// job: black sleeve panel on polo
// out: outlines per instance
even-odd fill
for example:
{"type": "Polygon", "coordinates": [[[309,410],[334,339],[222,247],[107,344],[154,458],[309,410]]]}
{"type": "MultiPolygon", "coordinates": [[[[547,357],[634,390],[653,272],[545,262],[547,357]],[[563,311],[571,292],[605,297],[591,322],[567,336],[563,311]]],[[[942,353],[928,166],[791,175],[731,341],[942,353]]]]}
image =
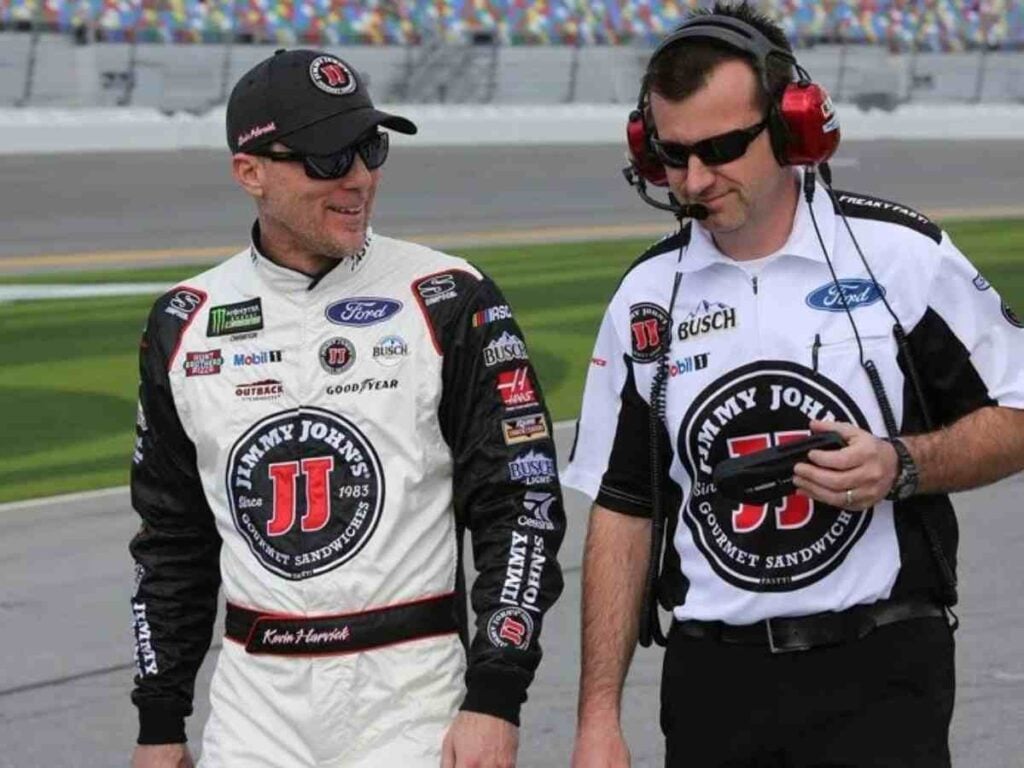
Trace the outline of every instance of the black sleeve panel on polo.
{"type": "Polygon", "coordinates": [[[174,289],[155,303],[142,338],[140,355],[139,415],[136,430],[136,447],[131,473],[131,501],[143,524],[128,546],[135,562],[137,583],[131,602],[136,649],[137,672],[132,699],[139,711],[139,744],[175,743],[185,741],[184,718],[191,713],[196,674],[210,645],[216,615],[221,541],[200,481],[195,450],[180,422],[169,379],[167,366],[174,363],[180,339],[205,300],[205,294],[174,289]]]}
{"type": "Polygon", "coordinates": [[[443,436],[453,456],[453,498],[458,530],[470,530],[477,577],[471,589],[471,602],[476,618],[476,632],[469,645],[466,677],[467,691],[461,709],[496,716],[518,725],[520,708],[541,659],[540,637],[544,615],[562,591],[563,581],[557,555],[567,524],[556,468],[557,459],[549,417],[536,373],[526,354],[525,339],[500,290],[488,277],[480,279],[466,271],[450,270],[456,296],[422,305],[442,356],[442,396],[438,414],[443,436]],[[526,459],[543,468],[527,479],[513,476],[513,464],[526,459]],[[508,425],[526,419],[533,427],[529,434],[511,433],[508,425]],[[516,382],[517,399],[510,402],[510,379],[516,382]],[[498,349],[512,350],[496,355],[498,349]]]}
{"type": "MultiPolygon", "coordinates": [[[[998,404],[990,397],[987,387],[971,361],[969,351],[941,316],[929,307],[920,320],[907,336],[909,348],[935,427],[944,426],[979,408],[998,404]]],[[[904,374],[905,402],[914,396],[907,372],[908,361],[901,354],[897,361],[904,374]]]]}
{"type": "Polygon", "coordinates": [[[942,229],[921,213],[905,205],[864,194],[835,190],[835,199],[833,205],[837,213],[843,212],[847,217],[881,221],[904,226],[926,236],[935,242],[940,243],[942,239],[942,229]],[[838,200],[838,207],[834,204],[838,200]]]}
{"type": "MultiPolygon", "coordinates": [[[[632,516],[647,517],[652,516],[651,461],[651,431],[650,408],[637,391],[632,362],[625,354],[622,361],[628,371],[620,397],[621,404],[613,443],[608,462],[595,502],[609,510],[632,516]]],[[[666,481],[671,452],[668,434],[662,423],[659,429],[658,439],[666,481]]]]}
{"type": "MultiPolygon", "coordinates": [[[[933,422],[932,429],[948,425],[979,408],[995,404],[970,358],[969,351],[938,313],[929,308],[908,335],[908,347],[933,422]]],[[[947,494],[918,495],[894,504],[894,516],[902,563],[893,592],[893,597],[927,596],[942,602],[942,576],[920,520],[926,516],[937,533],[941,551],[955,573],[959,539],[958,522],[951,502],[947,494]]],[[[921,405],[908,376],[908,359],[901,353],[897,361],[904,374],[902,433],[910,435],[928,431],[921,405]]]]}

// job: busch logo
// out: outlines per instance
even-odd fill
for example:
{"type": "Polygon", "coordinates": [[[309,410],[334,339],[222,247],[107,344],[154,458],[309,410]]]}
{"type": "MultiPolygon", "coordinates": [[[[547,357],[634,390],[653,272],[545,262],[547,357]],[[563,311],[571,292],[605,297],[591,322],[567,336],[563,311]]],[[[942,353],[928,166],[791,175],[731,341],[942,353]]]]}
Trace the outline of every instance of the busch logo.
{"type": "Polygon", "coordinates": [[[506,331],[498,338],[494,340],[482,350],[486,367],[492,367],[498,364],[518,360],[527,360],[528,356],[525,344],[519,337],[506,331]]]}
{"type": "Polygon", "coordinates": [[[408,346],[404,339],[400,336],[392,334],[382,337],[373,347],[372,354],[374,361],[383,366],[391,367],[396,365],[409,354],[408,346]]]}
{"type": "Polygon", "coordinates": [[[678,341],[686,341],[695,337],[719,331],[733,329],[737,324],[736,310],[718,302],[711,303],[705,300],[700,302],[680,323],[677,330],[678,341]]]}
{"type": "Polygon", "coordinates": [[[555,461],[544,452],[532,449],[527,452],[518,456],[508,464],[509,476],[511,481],[527,485],[532,485],[548,483],[554,481],[556,474],[555,461]]]}

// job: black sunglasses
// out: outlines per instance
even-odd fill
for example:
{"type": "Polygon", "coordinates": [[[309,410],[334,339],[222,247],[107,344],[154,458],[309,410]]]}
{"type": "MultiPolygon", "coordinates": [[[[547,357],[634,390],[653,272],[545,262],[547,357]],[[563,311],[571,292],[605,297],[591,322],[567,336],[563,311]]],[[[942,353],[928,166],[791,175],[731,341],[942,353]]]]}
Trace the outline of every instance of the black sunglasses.
{"type": "Polygon", "coordinates": [[[317,180],[332,180],[341,178],[348,174],[352,167],[357,153],[362,158],[367,169],[371,171],[381,167],[387,158],[389,149],[389,135],[383,132],[376,132],[332,154],[322,155],[304,154],[290,151],[266,150],[258,150],[250,153],[276,161],[302,162],[307,177],[317,180]]]}
{"type": "Polygon", "coordinates": [[[752,142],[764,129],[768,123],[767,117],[752,127],[732,131],[708,138],[690,145],[673,142],[665,142],[651,136],[650,142],[655,155],[662,164],[666,167],[687,169],[690,155],[697,155],[705,165],[716,166],[731,162],[743,156],[752,142]]]}

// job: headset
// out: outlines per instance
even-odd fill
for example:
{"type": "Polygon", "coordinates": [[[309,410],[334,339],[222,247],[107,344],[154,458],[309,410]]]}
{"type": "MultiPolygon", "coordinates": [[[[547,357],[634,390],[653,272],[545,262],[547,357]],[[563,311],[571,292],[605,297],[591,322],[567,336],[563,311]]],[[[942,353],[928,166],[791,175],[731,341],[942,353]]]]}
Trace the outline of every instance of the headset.
{"type": "MultiPolygon", "coordinates": [[[[649,121],[650,65],[667,49],[686,40],[715,40],[749,57],[770,101],[766,119],[773,153],[781,166],[804,166],[803,191],[818,240],[857,341],[861,365],[867,375],[880,408],[888,436],[897,437],[898,429],[890,402],[874,362],[865,358],[860,336],[822,237],[811,203],[814,195],[816,170],[820,170],[823,184],[841,217],[861,261],[881,295],[884,306],[894,323],[893,333],[906,365],[906,378],[921,409],[925,428],[930,431],[933,425],[920,380],[909,349],[905,331],[891,307],[855,237],[833,189],[827,161],[838,148],[840,137],[838,117],[826,90],[812,81],[790,50],[776,45],[752,25],[731,16],[710,14],[691,17],[660,43],[650,58],[637,103],[627,122],[627,167],[622,170],[627,181],[647,204],[674,214],[682,227],[684,218],[707,219],[709,209],[699,204],[681,204],[670,191],[667,204],[650,197],[645,184],[668,187],[667,172],[652,148],[653,127],[649,121]],[[767,65],[772,56],[790,63],[798,77],[775,94],[769,87],[767,65]]],[[[643,595],[638,640],[642,647],[667,644],[658,616],[658,606],[655,594],[660,575],[666,516],[662,494],[663,458],[658,447],[661,431],[666,425],[666,393],[669,345],[665,343],[658,358],[650,396],[649,426],[652,508],[652,529],[647,576],[643,595]]],[[[939,571],[944,605],[954,620],[953,629],[959,624],[950,607],[957,603],[957,580],[951,565],[942,550],[934,523],[919,515],[928,545],[939,571]]],[[[668,306],[669,327],[682,276],[677,269],[668,306]]],[[[683,258],[685,246],[680,246],[677,262],[683,258]]]]}
{"type": "Polygon", "coordinates": [[[766,119],[773,152],[780,165],[818,165],[827,161],[838,147],[840,136],[838,118],[827,91],[812,80],[806,71],[798,64],[792,51],[774,44],[760,31],[744,21],[728,16],[708,14],[696,16],[686,21],[657,46],[649,61],[635,109],[630,113],[626,129],[628,166],[622,170],[626,180],[649,205],[675,213],[677,217],[706,218],[707,209],[699,205],[682,206],[670,192],[668,204],[647,196],[646,183],[661,187],[668,187],[666,170],[654,153],[651,143],[654,128],[649,118],[650,65],[666,50],[685,40],[709,40],[716,41],[743,54],[750,60],[770,101],[766,119]],[[768,80],[768,62],[774,57],[789,63],[797,74],[798,79],[773,93],[768,80]]]}

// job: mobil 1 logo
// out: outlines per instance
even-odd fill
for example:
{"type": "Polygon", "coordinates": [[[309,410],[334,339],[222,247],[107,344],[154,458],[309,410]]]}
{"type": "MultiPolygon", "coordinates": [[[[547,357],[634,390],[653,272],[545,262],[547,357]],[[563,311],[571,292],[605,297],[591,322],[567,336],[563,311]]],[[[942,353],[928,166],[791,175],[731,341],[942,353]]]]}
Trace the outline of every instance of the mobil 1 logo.
{"type": "Polygon", "coordinates": [[[866,419],[852,399],[837,384],[805,367],[784,361],[760,361],[732,370],[706,387],[695,397],[680,426],[677,450],[692,485],[682,513],[696,546],[719,577],[734,586],[754,592],[784,592],[798,590],[824,578],[842,563],[871,521],[872,509],[861,511],[841,510],[795,493],[767,504],[749,504],[734,501],[717,492],[711,472],[719,462],[804,438],[809,435],[808,420],[844,421],[867,429],[866,419]]]}
{"type": "Polygon", "coordinates": [[[379,458],[371,443],[352,423],[337,414],[317,408],[305,407],[277,413],[257,423],[235,443],[229,454],[226,475],[229,505],[235,526],[263,567],[287,579],[302,580],[330,571],[354,557],[370,539],[379,521],[384,503],[384,478],[379,458]]]}

